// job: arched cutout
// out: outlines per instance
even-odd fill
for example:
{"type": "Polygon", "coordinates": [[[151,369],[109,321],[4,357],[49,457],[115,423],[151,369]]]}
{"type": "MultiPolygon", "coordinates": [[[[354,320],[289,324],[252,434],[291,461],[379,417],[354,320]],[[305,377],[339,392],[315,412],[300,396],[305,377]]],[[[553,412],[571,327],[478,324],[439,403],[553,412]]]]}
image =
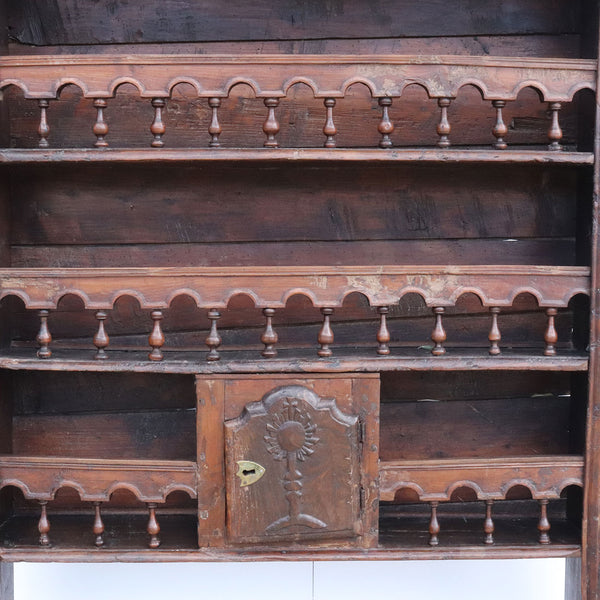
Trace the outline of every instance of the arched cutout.
{"type": "Polygon", "coordinates": [[[465,314],[481,312],[484,310],[484,304],[485,298],[482,297],[483,295],[480,290],[460,290],[460,294],[455,301],[454,307],[448,308],[446,312],[450,313],[465,314]]]}
{"type": "Polygon", "coordinates": [[[395,491],[393,503],[396,504],[418,504],[420,501],[420,492],[416,488],[403,486],[399,488],[395,491]]]}
{"type": "MultiPolygon", "coordinates": [[[[381,136],[378,131],[378,127],[381,117],[381,111],[378,106],[377,99],[373,97],[374,90],[370,87],[370,83],[363,80],[355,80],[344,84],[344,97],[336,100],[336,105],[333,110],[333,117],[337,132],[334,139],[337,147],[363,147],[372,148],[377,147],[381,136]]],[[[325,112],[323,108],[323,117],[325,117],[325,112]]]]}
{"type": "MultiPolygon", "coordinates": [[[[246,147],[261,148],[266,138],[262,128],[267,116],[268,112],[262,100],[257,98],[257,92],[254,86],[246,80],[240,79],[232,82],[227,88],[227,97],[222,98],[221,105],[218,111],[218,119],[222,131],[218,138],[221,145],[225,147],[246,147]]],[[[279,121],[279,110],[275,109],[276,116],[279,121]]]]}
{"type": "Polygon", "coordinates": [[[107,107],[104,111],[104,119],[108,126],[108,133],[105,139],[111,147],[145,147],[150,145],[152,138],[150,127],[154,118],[154,111],[150,99],[141,97],[142,91],[138,82],[123,78],[112,90],[113,99],[107,100],[107,107]]]}
{"type": "Polygon", "coordinates": [[[521,291],[517,290],[511,301],[511,306],[514,311],[528,311],[539,310],[539,297],[532,291],[521,291]]]}
{"type": "Polygon", "coordinates": [[[81,504],[83,497],[85,497],[85,490],[80,486],[75,483],[69,482],[61,482],[60,487],[54,491],[53,504],[53,509],[72,507],[81,504]]]}
{"type": "Polygon", "coordinates": [[[436,132],[436,128],[439,121],[439,109],[436,102],[430,98],[427,87],[423,83],[412,81],[402,89],[402,97],[394,99],[389,111],[391,120],[396,128],[392,137],[395,145],[406,146],[434,146],[439,139],[436,132]]]}
{"type": "Polygon", "coordinates": [[[168,84],[169,98],[173,99],[179,96],[192,99],[199,96],[202,92],[202,87],[198,81],[192,78],[181,77],[173,80],[168,84]]]}
{"type": "Polygon", "coordinates": [[[194,290],[186,289],[188,290],[177,290],[169,295],[167,298],[167,304],[169,308],[178,310],[191,308],[193,306],[197,308],[202,305],[202,300],[200,295],[194,290]]]}
{"type": "Polygon", "coordinates": [[[535,496],[535,491],[530,484],[510,482],[503,497],[507,500],[518,500],[531,499],[535,496]]]}
{"type": "Polygon", "coordinates": [[[575,139],[576,149],[580,152],[592,152],[594,140],[595,100],[595,95],[592,90],[583,87],[574,94],[572,102],[564,104],[562,112],[568,119],[570,115],[574,116],[578,124],[575,139]]]}
{"type": "Polygon", "coordinates": [[[194,80],[183,78],[170,83],[170,96],[166,101],[166,105],[163,111],[163,121],[165,125],[165,144],[170,148],[184,148],[203,147],[208,145],[210,137],[207,131],[212,117],[212,112],[207,99],[199,95],[201,86],[194,80]]]}
{"type": "Polygon", "coordinates": [[[477,94],[480,100],[483,101],[487,95],[487,89],[484,84],[480,81],[474,80],[470,80],[466,81],[462,81],[460,86],[453,95],[457,101],[462,95],[472,96],[474,99],[477,94]]]}
{"type": "Polygon", "coordinates": [[[259,303],[259,299],[253,291],[234,291],[226,300],[228,310],[243,310],[253,308],[259,303]]]}
{"type": "Polygon", "coordinates": [[[478,491],[475,487],[474,484],[470,484],[465,482],[460,483],[456,484],[449,491],[449,498],[450,502],[473,502],[479,499],[478,495],[478,491]]]}
{"type": "Polygon", "coordinates": [[[588,348],[590,339],[590,321],[589,317],[590,303],[590,297],[586,294],[576,294],[569,300],[568,311],[571,316],[571,342],[574,348],[580,351],[584,351],[588,348]]]}
{"type": "MultiPolygon", "coordinates": [[[[322,147],[326,139],[323,130],[326,118],[326,111],[323,98],[315,98],[315,89],[311,80],[295,79],[285,85],[286,97],[281,99],[279,106],[275,111],[282,126],[277,136],[280,146],[285,147],[322,147]]],[[[337,128],[336,110],[334,106],[333,111],[334,124],[337,128]]]]}
{"type": "Polygon", "coordinates": [[[117,505],[127,507],[137,507],[144,506],[144,504],[140,499],[140,492],[135,486],[122,482],[114,483],[108,491],[109,500],[112,505],[117,505]]]}

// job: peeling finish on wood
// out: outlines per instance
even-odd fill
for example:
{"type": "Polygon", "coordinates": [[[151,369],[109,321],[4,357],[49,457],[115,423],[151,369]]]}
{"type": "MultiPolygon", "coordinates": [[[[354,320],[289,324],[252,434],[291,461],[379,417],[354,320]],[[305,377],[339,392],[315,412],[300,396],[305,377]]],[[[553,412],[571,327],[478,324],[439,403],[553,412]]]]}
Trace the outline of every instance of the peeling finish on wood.
{"type": "Polygon", "coordinates": [[[264,267],[260,269],[206,268],[71,269],[0,269],[0,298],[12,295],[19,296],[30,310],[55,308],[60,298],[67,294],[78,295],[88,309],[110,309],[120,296],[134,296],[143,308],[165,309],[179,295],[191,296],[199,308],[225,308],[232,297],[238,294],[248,295],[257,308],[282,308],[291,296],[298,294],[307,296],[315,307],[340,307],[348,294],[359,293],[367,297],[371,306],[387,306],[397,303],[404,294],[419,293],[429,307],[451,307],[463,293],[475,293],[485,306],[499,307],[511,305],[518,294],[529,293],[536,297],[540,307],[565,307],[575,294],[589,294],[589,269],[585,267],[499,266],[465,266],[443,267],[436,266],[328,267],[264,267]]]}
{"type": "Polygon", "coordinates": [[[26,98],[56,98],[61,88],[68,84],[78,85],[87,98],[112,98],[120,84],[133,84],[143,98],[168,98],[176,84],[185,83],[194,86],[199,97],[212,98],[227,97],[232,87],[241,83],[249,85],[258,98],[284,98],[293,85],[300,83],[308,85],[317,98],[343,98],[351,85],[360,84],[368,87],[373,97],[400,97],[408,84],[424,87],[430,98],[454,98],[465,84],[477,87],[485,100],[515,100],[519,92],[526,87],[534,87],[547,102],[569,102],[579,89],[596,90],[596,62],[592,60],[441,56],[345,55],[323,57],[319,55],[208,55],[200,57],[192,55],[83,56],[77,55],[51,57],[25,56],[0,58],[0,89],[13,84],[22,89],[26,98]]]}

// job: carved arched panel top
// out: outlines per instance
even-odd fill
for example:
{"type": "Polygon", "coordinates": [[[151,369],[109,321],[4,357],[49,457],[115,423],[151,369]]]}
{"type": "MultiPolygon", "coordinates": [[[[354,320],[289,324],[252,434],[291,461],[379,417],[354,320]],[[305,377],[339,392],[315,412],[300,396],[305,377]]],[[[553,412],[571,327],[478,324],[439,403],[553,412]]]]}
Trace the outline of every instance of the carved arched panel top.
{"type": "Polygon", "coordinates": [[[563,489],[569,485],[583,486],[583,458],[579,456],[532,456],[527,457],[452,460],[392,461],[382,463],[380,469],[380,498],[385,501],[393,501],[397,491],[402,488],[410,488],[417,492],[421,501],[449,501],[454,490],[464,486],[469,487],[475,491],[479,500],[502,500],[513,486],[523,486],[530,490],[533,499],[558,499],[563,489]]]}
{"type": "Polygon", "coordinates": [[[192,85],[201,97],[226,97],[235,84],[244,83],[250,86],[258,97],[285,97],[293,84],[304,83],[310,87],[316,97],[343,97],[351,85],[361,83],[368,87],[374,97],[400,97],[407,85],[418,84],[425,88],[430,98],[456,97],[462,86],[475,85],[486,100],[514,100],[523,87],[535,87],[545,100],[556,102],[570,101],[575,93],[582,88],[595,89],[595,60],[557,60],[498,57],[365,55],[361,56],[279,55],[173,55],[75,56],[65,55],[4,57],[0,61],[0,88],[12,84],[20,86],[27,98],[56,98],[60,88],[68,83],[79,85],[86,97],[95,98],[113,97],[118,86],[128,82],[137,87],[142,97],[169,97],[174,86],[183,82],[192,85]]]}
{"type": "Polygon", "coordinates": [[[140,501],[163,503],[171,492],[178,490],[184,491],[192,498],[197,497],[197,480],[195,463],[180,461],[148,461],[132,460],[128,461],[87,459],[4,456],[0,458],[0,487],[15,486],[22,490],[25,498],[51,501],[60,488],[67,487],[76,489],[82,501],[108,501],[113,493],[119,489],[130,490],[140,501]]]}
{"type": "Polygon", "coordinates": [[[540,307],[566,307],[573,296],[581,293],[589,296],[590,272],[588,267],[496,266],[440,266],[324,267],[264,267],[259,269],[215,268],[61,269],[0,269],[0,298],[11,295],[17,296],[31,309],[55,309],[60,298],[66,294],[78,295],[87,309],[110,309],[120,296],[132,296],[138,300],[142,308],[153,309],[167,308],[177,295],[190,296],[200,308],[225,308],[233,296],[243,294],[249,296],[258,308],[283,308],[291,296],[298,294],[306,295],[316,307],[340,307],[349,293],[362,293],[372,306],[389,306],[397,303],[405,294],[418,293],[429,307],[453,306],[461,295],[468,293],[477,294],[484,306],[509,307],[520,293],[530,293],[536,298],[540,307]]]}

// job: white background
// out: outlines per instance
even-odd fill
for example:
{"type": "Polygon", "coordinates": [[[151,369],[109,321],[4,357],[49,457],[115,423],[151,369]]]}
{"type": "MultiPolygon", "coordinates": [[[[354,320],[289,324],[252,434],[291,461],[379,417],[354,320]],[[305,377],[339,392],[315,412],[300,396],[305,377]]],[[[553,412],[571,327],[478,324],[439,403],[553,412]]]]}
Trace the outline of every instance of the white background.
{"type": "Polygon", "coordinates": [[[337,600],[523,600],[564,600],[564,559],[529,559],[525,560],[482,560],[347,562],[212,563],[104,564],[45,564],[15,563],[15,600],[176,600],[337,600]]]}

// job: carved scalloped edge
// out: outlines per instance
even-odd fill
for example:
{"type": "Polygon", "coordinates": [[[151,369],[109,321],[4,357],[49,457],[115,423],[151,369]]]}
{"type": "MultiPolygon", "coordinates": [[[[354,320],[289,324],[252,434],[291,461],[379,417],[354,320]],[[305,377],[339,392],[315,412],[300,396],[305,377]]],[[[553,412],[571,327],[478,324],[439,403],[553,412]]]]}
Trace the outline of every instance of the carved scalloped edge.
{"type": "Polygon", "coordinates": [[[51,501],[59,489],[68,487],[76,490],[82,501],[96,501],[107,502],[115,491],[122,489],[130,491],[142,502],[164,503],[168,495],[175,491],[183,491],[193,498],[197,497],[197,471],[195,463],[180,461],[134,461],[128,462],[112,460],[22,457],[7,456],[0,458],[0,489],[10,486],[19,488],[26,499],[51,501]],[[157,485],[153,480],[159,472],[165,473],[165,485],[157,485]],[[94,472],[107,480],[103,483],[98,483],[94,478],[94,472]],[[114,477],[115,472],[122,473],[123,477],[114,477]]]}
{"type": "Polygon", "coordinates": [[[226,308],[232,296],[247,295],[258,308],[283,308],[292,295],[305,295],[317,307],[339,307],[352,292],[364,295],[372,306],[387,306],[396,304],[405,294],[418,293],[429,307],[452,307],[461,295],[469,293],[477,295],[484,306],[506,307],[511,305],[518,294],[533,294],[540,307],[566,307],[573,295],[590,293],[589,267],[516,267],[506,266],[484,267],[384,267],[342,267],[335,269],[320,267],[265,267],[260,270],[229,268],[177,269],[63,269],[0,270],[0,299],[12,295],[21,299],[28,309],[53,309],[65,295],[77,295],[88,309],[111,309],[119,296],[135,297],[144,309],[166,309],[177,296],[190,296],[199,308],[226,308]]]}
{"type": "Polygon", "coordinates": [[[583,474],[584,462],[582,456],[557,456],[555,457],[524,457],[501,459],[476,459],[429,461],[398,461],[382,462],[380,469],[380,499],[386,501],[393,501],[396,493],[401,489],[406,488],[413,490],[422,502],[439,501],[449,501],[454,491],[461,487],[468,487],[475,492],[478,500],[504,500],[509,490],[516,486],[523,486],[529,489],[533,499],[557,499],[565,488],[572,485],[583,487],[583,474]]]}
{"type": "Polygon", "coordinates": [[[511,58],[493,58],[438,56],[299,56],[279,55],[247,56],[140,55],[136,56],[91,56],[5,57],[0,60],[0,89],[12,85],[21,88],[26,98],[57,98],[62,87],[70,84],[78,86],[87,98],[113,98],[119,85],[133,84],[143,98],[169,97],[177,84],[185,83],[194,86],[199,97],[227,97],[234,86],[241,84],[249,85],[257,97],[286,97],[292,86],[300,83],[309,86],[316,97],[343,97],[352,85],[361,84],[368,88],[373,97],[399,97],[408,85],[422,86],[430,98],[456,97],[463,86],[476,86],[486,100],[515,100],[519,92],[526,87],[534,87],[545,101],[556,102],[571,101],[575,93],[582,89],[596,90],[595,61],[579,60],[554,61],[511,58]],[[67,75],[56,78],[57,68],[67,75]]]}

